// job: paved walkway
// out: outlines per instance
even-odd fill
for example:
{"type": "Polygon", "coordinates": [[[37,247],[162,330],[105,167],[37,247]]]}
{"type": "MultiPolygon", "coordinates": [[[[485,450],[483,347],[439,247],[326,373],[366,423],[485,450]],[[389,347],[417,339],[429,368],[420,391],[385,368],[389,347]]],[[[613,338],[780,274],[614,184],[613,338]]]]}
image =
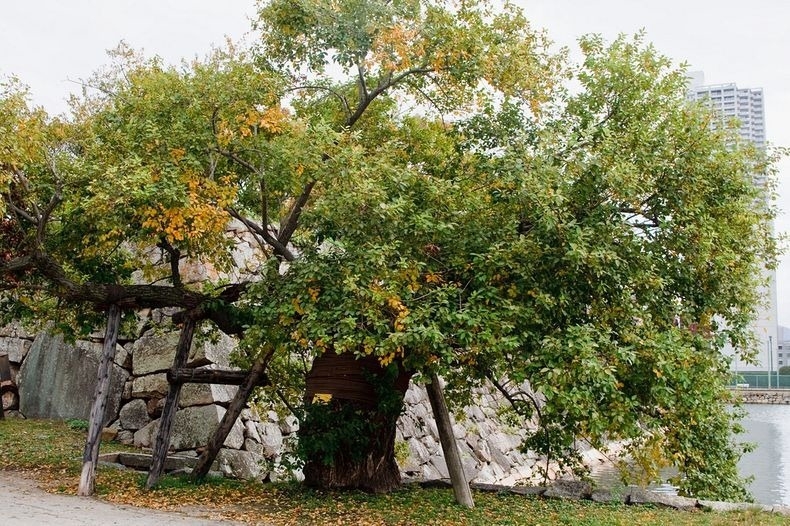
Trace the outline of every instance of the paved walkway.
{"type": "Polygon", "coordinates": [[[4,526],[38,526],[42,525],[55,526],[105,526],[109,525],[136,526],[190,525],[203,526],[221,525],[230,526],[238,523],[223,521],[214,521],[198,517],[191,517],[181,513],[160,511],[108,503],[97,499],[63,495],[51,494],[39,489],[34,481],[22,478],[18,473],[0,471],[0,494],[2,498],[0,505],[0,523],[4,526]]]}

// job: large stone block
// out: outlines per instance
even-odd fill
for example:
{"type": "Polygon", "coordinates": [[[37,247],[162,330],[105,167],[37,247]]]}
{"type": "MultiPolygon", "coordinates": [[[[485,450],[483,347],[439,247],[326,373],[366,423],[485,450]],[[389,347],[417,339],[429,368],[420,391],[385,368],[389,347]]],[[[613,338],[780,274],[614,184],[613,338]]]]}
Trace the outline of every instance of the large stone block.
{"type": "Polygon", "coordinates": [[[180,407],[186,407],[213,404],[214,403],[226,404],[230,402],[238,390],[238,386],[213,384],[191,384],[189,383],[182,386],[179,402],[180,407]]]}
{"type": "Polygon", "coordinates": [[[172,367],[176,349],[179,338],[179,334],[174,332],[170,333],[158,334],[149,332],[134,343],[132,349],[132,354],[133,374],[136,376],[142,376],[157,372],[163,372],[172,367]]]}
{"type": "MultiPolygon", "coordinates": [[[[179,338],[179,334],[175,332],[165,333],[157,333],[150,331],[134,343],[132,353],[133,375],[139,376],[157,372],[164,372],[172,367],[179,338]]],[[[187,367],[196,367],[213,363],[223,367],[229,367],[229,354],[235,347],[235,341],[227,335],[221,334],[213,341],[208,338],[196,337],[187,362],[187,367]]]]}
{"type": "Polygon", "coordinates": [[[472,480],[479,483],[493,483],[502,479],[506,474],[498,464],[489,464],[483,466],[476,476],[472,480]]]}
{"type": "Polygon", "coordinates": [[[263,469],[264,462],[264,458],[260,455],[250,451],[244,451],[222,448],[217,457],[217,462],[219,465],[219,469],[225,476],[247,480],[254,480],[263,478],[266,474],[263,469]]]}
{"type": "MultiPolygon", "coordinates": [[[[223,407],[215,405],[189,407],[179,411],[175,415],[169,449],[177,451],[205,446],[213,435],[226,411],[223,407]]],[[[136,432],[134,438],[134,444],[138,447],[152,447],[156,439],[161,419],[157,419],[136,432]]],[[[244,432],[241,424],[237,419],[224,443],[225,446],[235,449],[240,449],[244,443],[244,432]]]]}
{"type": "Polygon", "coordinates": [[[120,411],[119,418],[121,428],[133,431],[142,428],[148,424],[151,420],[148,413],[146,402],[140,399],[136,399],[123,406],[120,411]]]}
{"type": "Polygon", "coordinates": [[[278,424],[270,423],[264,424],[257,424],[257,427],[264,453],[263,454],[268,458],[276,456],[281,452],[283,441],[283,436],[278,424]]]}
{"type": "Polygon", "coordinates": [[[199,367],[204,365],[213,364],[225,368],[230,367],[230,354],[236,347],[236,341],[231,337],[221,333],[212,335],[212,338],[200,339],[193,345],[187,366],[192,367],[199,367]]]}
{"type": "Polygon", "coordinates": [[[8,354],[9,361],[13,363],[21,363],[24,359],[33,343],[29,340],[11,337],[0,337],[0,354],[8,354]]]}
{"type": "Polygon", "coordinates": [[[295,433],[299,430],[299,421],[294,415],[289,415],[280,421],[280,428],[283,435],[289,435],[295,433]]]}
{"type": "Polygon", "coordinates": [[[4,326],[0,326],[0,336],[4,337],[25,339],[32,340],[34,337],[34,335],[29,333],[22,325],[20,322],[14,321],[9,324],[4,326]]]}
{"type": "Polygon", "coordinates": [[[544,494],[545,497],[572,500],[589,499],[592,494],[592,487],[590,483],[584,481],[566,480],[555,480],[544,494]]]}
{"type": "Polygon", "coordinates": [[[162,397],[167,395],[169,389],[169,385],[166,377],[166,373],[157,373],[139,377],[133,380],[131,396],[134,398],[139,398],[162,397]]]}
{"type": "Polygon", "coordinates": [[[263,446],[258,442],[252,439],[248,438],[244,440],[244,445],[243,447],[245,451],[249,451],[255,453],[259,455],[263,455],[263,446]]]}
{"type": "Polygon", "coordinates": [[[255,422],[251,420],[247,420],[244,424],[244,429],[245,437],[253,440],[259,443],[261,442],[261,438],[256,426],[255,422]]]}
{"type": "Polygon", "coordinates": [[[422,442],[414,438],[409,438],[408,443],[410,450],[410,458],[414,459],[418,465],[424,464],[430,460],[431,456],[430,452],[427,449],[422,442]]]}
{"type": "MultiPolygon", "coordinates": [[[[65,419],[72,418],[88,420],[97,383],[97,374],[100,361],[100,357],[95,348],[81,348],[65,343],[62,337],[41,333],[35,339],[19,372],[18,378],[21,412],[28,417],[65,419]]],[[[114,420],[119,410],[123,387],[129,374],[114,363],[111,367],[110,389],[104,421],[104,425],[114,420]]]]}

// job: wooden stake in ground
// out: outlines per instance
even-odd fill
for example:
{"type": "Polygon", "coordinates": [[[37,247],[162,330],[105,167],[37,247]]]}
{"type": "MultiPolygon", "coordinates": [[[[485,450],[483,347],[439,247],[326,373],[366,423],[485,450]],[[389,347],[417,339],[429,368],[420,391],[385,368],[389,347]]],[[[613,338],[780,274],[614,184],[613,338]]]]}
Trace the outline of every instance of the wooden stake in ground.
{"type": "Polygon", "coordinates": [[[98,380],[95,392],[94,401],[91,409],[88,434],[83,457],[83,465],[78,490],[78,496],[90,496],[94,492],[96,468],[98,460],[101,436],[109,392],[111,373],[111,367],[115,354],[121,314],[120,308],[116,305],[110,305],[107,315],[107,323],[101,360],[98,372],[98,380]]]}
{"type": "Polygon", "coordinates": [[[460,505],[469,508],[474,508],[474,502],[472,496],[461,461],[453,431],[449,412],[437,374],[431,374],[431,383],[426,386],[429,399],[437,426],[440,440],[451,481],[456,501],[460,505]]]}
{"type": "MultiPolygon", "coordinates": [[[[170,443],[173,422],[177,411],[182,382],[169,378],[169,387],[162,414],[160,418],[160,424],[153,452],[152,462],[146,483],[146,488],[151,489],[157,484],[162,474],[170,443]]],[[[173,369],[183,369],[187,362],[197,322],[190,316],[186,316],[181,330],[173,365],[173,369]]]]}

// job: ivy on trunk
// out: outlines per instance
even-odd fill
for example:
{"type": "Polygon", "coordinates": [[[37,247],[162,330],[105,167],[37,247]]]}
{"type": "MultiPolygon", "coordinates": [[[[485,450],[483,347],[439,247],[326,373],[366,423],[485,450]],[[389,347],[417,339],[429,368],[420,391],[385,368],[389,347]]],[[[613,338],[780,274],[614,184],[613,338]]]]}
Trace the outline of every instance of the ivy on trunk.
{"type": "Polygon", "coordinates": [[[384,493],[397,488],[401,482],[394,454],[396,424],[403,407],[403,400],[411,375],[395,364],[383,368],[376,357],[355,358],[351,353],[339,354],[327,353],[317,357],[308,376],[303,419],[300,426],[298,452],[305,462],[304,472],[306,484],[315,487],[345,489],[359,489],[375,493],[384,493]]]}

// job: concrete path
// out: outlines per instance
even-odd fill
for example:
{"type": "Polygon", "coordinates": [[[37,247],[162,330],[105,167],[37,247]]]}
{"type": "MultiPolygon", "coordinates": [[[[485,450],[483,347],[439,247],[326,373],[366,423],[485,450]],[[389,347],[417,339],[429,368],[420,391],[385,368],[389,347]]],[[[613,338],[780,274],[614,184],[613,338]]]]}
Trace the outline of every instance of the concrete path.
{"type": "Polygon", "coordinates": [[[4,526],[105,526],[110,525],[137,526],[191,525],[204,526],[219,525],[228,526],[238,524],[233,522],[208,520],[200,517],[192,517],[176,512],[166,512],[123,505],[116,505],[93,498],[51,494],[39,489],[34,481],[23,479],[18,473],[0,471],[0,493],[2,500],[0,507],[0,523],[4,526]]]}

